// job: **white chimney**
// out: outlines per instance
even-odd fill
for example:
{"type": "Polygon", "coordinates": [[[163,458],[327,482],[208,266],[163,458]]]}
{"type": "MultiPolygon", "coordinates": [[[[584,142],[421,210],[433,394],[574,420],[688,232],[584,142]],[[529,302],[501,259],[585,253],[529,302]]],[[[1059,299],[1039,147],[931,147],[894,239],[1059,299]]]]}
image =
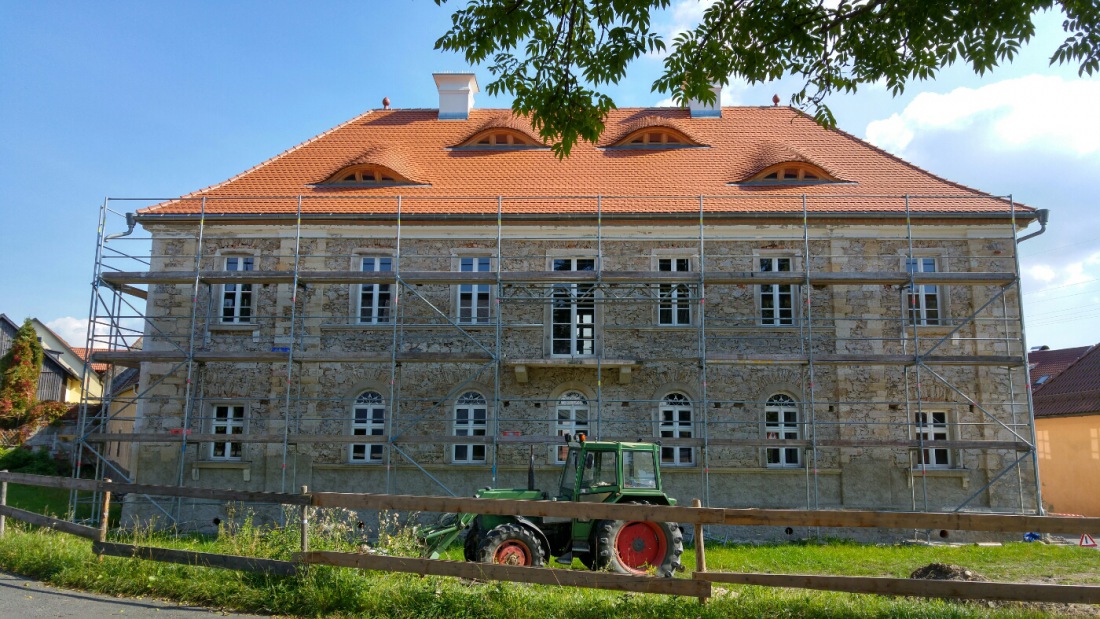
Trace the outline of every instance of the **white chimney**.
{"type": "Polygon", "coordinates": [[[467,120],[474,101],[472,96],[479,91],[475,75],[471,73],[434,73],[433,77],[436,83],[439,94],[439,106],[438,119],[443,120],[467,120]]]}
{"type": "Polygon", "coordinates": [[[688,105],[692,118],[720,118],[722,114],[721,111],[721,92],[723,87],[720,85],[712,85],[710,89],[715,95],[715,103],[711,104],[705,104],[701,101],[696,99],[690,99],[688,105]]]}

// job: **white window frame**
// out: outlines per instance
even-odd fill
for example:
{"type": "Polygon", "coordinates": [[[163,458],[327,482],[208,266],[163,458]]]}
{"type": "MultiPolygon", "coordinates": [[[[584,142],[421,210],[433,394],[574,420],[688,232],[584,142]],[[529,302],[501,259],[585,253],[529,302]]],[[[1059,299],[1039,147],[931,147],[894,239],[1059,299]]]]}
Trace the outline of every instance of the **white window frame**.
{"type": "MultiPolygon", "coordinates": [[[[769,440],[800,440],[802,436],[802,427],[799,401],[788,393],[776,393],[769,396],[764,406],[764,437],[769,440]]],[[[766,447],[764,451],[766,468],[802,468],[802,447],[766,447]]]]}
{"type": "Polygon", "coordinates": [[[945,410],[922,410],[913,413],[913,435],[915,440],[923,441],[924,447],[916,450],[914,461],[914,468],[923,470],[930,469],[949,469],[953,467],[954,458],[950,449],[946,447],[935,447],[936,442],[949,441],[951,436],[951,421],[949,412],[945,410]]]}
{"type": "MultiPolygon", "coordinates": [[[[461,284],[455,287],[455,320],[457,324],[486,325],[493,323],[493,286],[489,284],[461,284]],[[478,310],[482,308],[480,302],[484,300],[483,312],[478,310]],[[464,295],[470,298],[464,303],[464,295]]],[[[493,256],[486,254],[455,255],[456,268],[457,272],[493,272],[493,256]]]]}
{"type": "MultiPolygon", "coordinates": [[[[350,435],[355,436],[384,436],[385,432],[388,409],[385,397],[378,391],[373,389],[366,389],[358,394],[351,406],[350,427],[350,435]]],[[[381,464],[384,459],[384,445],[380,443],[351,443],[348,449],[348,462],[355,464],[381,464]]]]}
{"type": "MultiPolygon", "coordinates": [[[[590,408],[588,396],[577,389],[568,389],[558,397],[555,403],[554,435],[559,437],[568,434],[575,436],[579,433],[587,434],[590,420],[590,408]],[[579,419],[578,413],[583,413],[583,419],[579,419]]],[[[554,458],[556,465],[565,463],[568,452],[568,447],[563,445],[554,449],[554,458]]]]}
{"type": "MultiPolygon", "coordinates": [[[[657,325],[662,326],[672,327],[681,326],[689,326],[693,325],[694,313],[691,299],[694,288],[691,284],[658,284],[657,325]]],[[[671,254],[658,254],[653,257],[655,271],[661,272],[693,272],[693,261],[690,256],[671,254]]]]}
{"type": "MultiPolygon", "coordinates": [[[[942,326],[946,325],[945,316],[945,299],[943,286],[935,284],[917,284],[912,288],[906,291],[905,319],[908,325],[921,327],[926,326],[942,326]]],[[[920,254],[903,257],[903,265],[905,273],[932,273],[941,272],[941,259],[938,255],[920,254]]]]}
{"type": "MultiPolygon", "coordinates": [[[[455,400],[453,411],[453,435],[457,437],[470,436],[487,436],[489,403],[481,392],[472,390],[463,393],[460,397],[455,400]]],[[[452,462],[456,464],[484,464],[487,460],[487,445],[476,444],[453,444],[452,449],[452,462]]]]}
{"type": "MultiPolygon", "coordinates": [[[[661,402],[658,411],[658,435],[660,439],[670,438],[674,439],[694,437],[694,409],[692,401],[687,395],[678,391],[667,393],[661,402]]],[[[661,447],[661,466],[694,466],[696,463],[694,447],[676,446],[661,447]]]]}
{"type": "MultiPolygon", "coordinates": [[[[244,434],[247,420],[247,409],[245,404],[239,403],[224,402],[212,404],[209,428],[211,434],[216,435],[235,436],[244,434]],[[219,415],[224,412],[224,417],[219,415]]],[[[211,461],[241,461],[243,456],[243,443],[239,441],[226,440],[210,441],[207,454],[211,461]]]]}
{"type": "MultiPolygon", "coordinates": [[[[549,352],[552,357],[560,358],[581,357],[595,357],[597,344],[596,327],[598,322],[597,315],[596,290],[594,284],[582,283],[560,283],[553,285],[551,302],[549,308],[549,352]],[[569,326],[569,338],[555,337],[558,325],[569,326]],[[555,345],[561,342],[568,342],[569,352],[559,352],[555,345]],[[558,311],[568,311],[569,322],[557,320],[561,315],[558,311]],[[566,300],[568,308],[555,308],[556,300],[566,300]]],[[[577,268],[582,262],[591,262],[593,271],[599,268],[598,258],[594,256],[556,256],[549,259],[549,270],[559,272],[584,272],[577,268]],[[557,269],[558,263],[565,261],[569,263],[570,269],[557,269]]]]}
{"type": "MultiPolygon", "coordinates": [[[[758,326],[779,327],[797,327],[799,319],[800,286],[791,284],[761,284],[756,287],[756,322],[758,326]],[[780,315],[782,311],[781,302],[784,295],[789,295],[790,301],[790,318],[786,319],[780,315]],[[765,303],[770,303],[772,312],[770,317],[765,316],[765,303]]],[[[798,268],[798,257],[788,252],[776,253],[754,252],[753,259],[754,270],[759,273],[772,272],[795,272],[798,268]],[[788,260],[788,269],[780,270],[779,260],[788,260]],[[764,269],[764,261],[768,262],[768,270],[764,269]]]]}
{"type": "MultiPolygon", "coordinates": [[[[393,318],[395,291],[392,284],[359,284],[356,289],[355,310],[355,321],[359,324],[390,324],[393,318]],[[380,303],[383,294],[388,297],[388,304],[384,305],[380,303]],[[369,307],[364,307],[364,299],[369,296],[370,300],[369,307]]],[[[361,272],[393,272],[394,260],[392,255],[380,254],[365,254],[357,256],[358,268],[361,272]],[[385,269],[380,268],[384,264],[389,266],[385,269]],[[368,271],[368,260],[370,267],[368,271]]]]}
{"type": "MultiPolygon", "coordinates": [[[[253,310],[255,302],[253,284],[239,284],[227,283],[221,285],[219,296],[221,303],[219,310],[219,322],[223,324],[252,324],[253,310]]],[[[224,270],[230,272],[245,272],[254,270],[255,262],[255,256],[248,254],[228,254],[222,255],[224,270]]]]}

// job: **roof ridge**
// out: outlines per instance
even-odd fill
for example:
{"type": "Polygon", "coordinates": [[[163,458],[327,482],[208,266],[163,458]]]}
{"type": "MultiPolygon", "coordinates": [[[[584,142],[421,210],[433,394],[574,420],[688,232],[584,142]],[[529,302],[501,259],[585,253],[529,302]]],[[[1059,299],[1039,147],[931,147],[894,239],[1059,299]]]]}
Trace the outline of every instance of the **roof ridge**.
{"type": "MultiPolygon", "coordinates": [[[[834,125],[831,130],[849,139],[857,142],[905,166],[939,181],[983,197],[1004,201],[1004,197],[995,195],[940,176],[892,153],[864,139],[858,137],[834,125]]],[[[801,110],[787,105],[786,108],[816,123],[817,121],[801,110]]],[[[1033,208],[1021,203],[1013,202],[1015,206],[1030,210],[1034,210],[1033,208]]]]}
{"type": "Polygon", "coordinates": [[[326,137],[363,118],[377,111],[372,108],[352,118],[285,150],[225,180],[167,201],[148,207],[145,211],[154,211],[158,209],[223,187],[267,166],[284,157],[326,137]]]}

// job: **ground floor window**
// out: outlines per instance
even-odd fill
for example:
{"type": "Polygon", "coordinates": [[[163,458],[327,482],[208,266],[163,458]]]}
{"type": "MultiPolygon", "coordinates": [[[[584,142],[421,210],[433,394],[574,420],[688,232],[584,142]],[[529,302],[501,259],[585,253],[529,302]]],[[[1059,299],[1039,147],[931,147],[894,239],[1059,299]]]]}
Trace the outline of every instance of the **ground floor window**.
{"type": "MultiPolygon", "coordinates": [[[[381,394],[375,391],[365,391],[357,397],[352,407],[351,432],[352,436],[383,436],[385,431],[386,404],[381,394]]],[[[358,444],[352,443],[350,447],[349,460],[353,463],[381,463],[383,459],[383,445],[378,443],[368,443],[358,444]]]]}
{"type": "MultiPolygon", "coordinates": [[[[797,403],[791,396],[784,394],[775,394],[768,398],[765,407],[765,431],[767,439],[783,441],[801,439],[797,403]]],[[[768,467],[782,468],[787,467],[792,468],[801,466],[801,448],[797,446],[787,447],[766,447],[766,463],[768,467]]]]}
{"type": "MultiPolygon", "coordinates": [[[[454,409],[454,435],[459,437],[466,436],[485,436],[487,424],[487,402],[483,395],[474,391],[465,392],[456,402],[454,409]]],[[[486,459],[486,446],[482,444],[454,444],[452,458],[454,463],[484,463],[486,459]]]]}
{"type": "Polygon", "coordinates": [[[209,455],[212,460],[239,460],[242,456],[242,442],[228,440],[231,436],[244,434],[245,420],[245,406],[241,404],[220,404],[213,407],[213,416],[211,422],[211,433],[220,437],[224,435],[227,440],[218,440],[211,443],[209,455]]]}

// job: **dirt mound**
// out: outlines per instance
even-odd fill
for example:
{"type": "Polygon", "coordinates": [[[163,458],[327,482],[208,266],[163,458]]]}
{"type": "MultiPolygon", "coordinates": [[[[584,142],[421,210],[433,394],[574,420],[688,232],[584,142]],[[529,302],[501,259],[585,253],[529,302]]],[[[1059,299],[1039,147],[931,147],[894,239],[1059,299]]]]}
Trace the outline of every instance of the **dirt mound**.
{"type": "Polygon", "coordinates": [[[910,579],[942,580],[965,581],[988,582],[988,579],[973,571],[959,566],[941,563],[932,563],[911,572],[910,579]]]}

